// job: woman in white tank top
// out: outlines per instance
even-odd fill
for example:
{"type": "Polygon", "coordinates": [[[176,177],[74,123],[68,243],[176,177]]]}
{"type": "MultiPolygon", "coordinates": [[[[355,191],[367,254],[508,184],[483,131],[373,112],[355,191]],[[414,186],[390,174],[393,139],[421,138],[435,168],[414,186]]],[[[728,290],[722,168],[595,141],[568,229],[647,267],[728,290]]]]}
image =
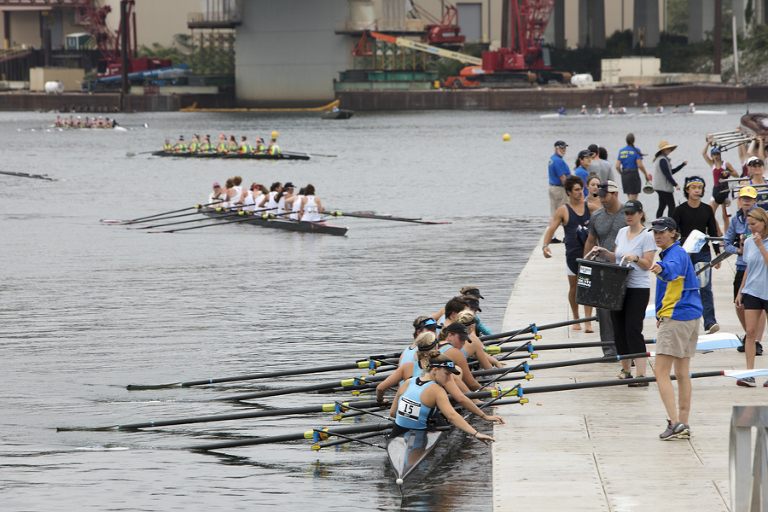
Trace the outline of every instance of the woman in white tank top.
{"type": "Polygon", "coordinates": [[[281,199],[282,187],[282,183],[276,182],[271,185],[269,193],[264,196],[259,204],[259,208],[266,208],[265,214],[274,214],[278,213],[278,209],[279,203],[277,202],[281,199]]]}
{"type": "Polygon", "coordinates": [[[298,194],[286,200],[286,206],[293,212],[288,217],[289,219],[294,220],[299,220],[299,212],[301,211],[302,203],[302,199],[305,195],[305,189],[301,188],[298,194]]]}
{"type": "Polygon", "coordinates": [[[305,192],[306,196],[301,200],[301,205],[300,220],[310,222],[318,222],[322,219],[319,214],[324,212],[324,209],[319,198],[315,196],[315,190],[312,184],[308,184],[305,188],[305,192]]]}

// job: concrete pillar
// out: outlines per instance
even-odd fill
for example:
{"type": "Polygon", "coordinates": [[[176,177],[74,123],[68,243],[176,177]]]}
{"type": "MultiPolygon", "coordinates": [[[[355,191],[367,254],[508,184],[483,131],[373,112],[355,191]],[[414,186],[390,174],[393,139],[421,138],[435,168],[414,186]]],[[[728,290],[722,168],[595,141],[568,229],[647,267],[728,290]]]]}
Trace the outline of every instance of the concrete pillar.
{"type": "Polygon", "coordinates": [[[639,28],[644,29],[644,47],[649,48],[658,46],[660,36],[659,21],[659,5],[658,0],[635,0],[633,12],[633,46],[639,43],[639,28]]]}
{"type": "Polygon", "coordinates": [[[10,49],[11,45],[11,11],[3,11],[3,16],[4,38],[4,49],[10,49]]]}
{"type": "Polygon", "coordinates": [[[555,0],[552,19],[550,21],[550,25],[554,25],[554,44],[557,49],[565,49],[566,45],[565,36],[565,0],[555,0]]]}
{"type": "Polygon", "coordinates": [[[594,47],[601,48],[605,47],[605,5],[604,0],[579,0],[579,40],[578,47],[594,47]]]}
{"type": "Polygon", "coordinates": [[[689,43],[698,43],[708,38],[706,32],[712,32],[714,27],[714,0],[690,0],[689,5],[689,43]]]}
{"type": "Polygon", "coordinates": [[[745,27],[744,26],[745,21],[744,18],[744,12],[746,1],[744,0],[732,0],[732,9],[733,15],[736,19],[737,30],[743,32],[745,27]]]}

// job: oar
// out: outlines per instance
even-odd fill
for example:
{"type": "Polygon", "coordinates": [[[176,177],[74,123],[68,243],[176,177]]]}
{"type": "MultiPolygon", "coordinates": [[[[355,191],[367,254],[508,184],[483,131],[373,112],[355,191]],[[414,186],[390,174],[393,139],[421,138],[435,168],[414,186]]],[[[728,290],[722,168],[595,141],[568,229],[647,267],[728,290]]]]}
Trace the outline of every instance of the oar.
{"type": "Polygon", "coordinates": [[[295,155],[300,156],[311,156],[324,157],[335,158],[339,155],[319,154],[315,153],[297,152],[283,151],[283,154],[295,155]]]}
{"type": "MultiPolygon", "coordinates": [[[[128,229],[137,230],[141,230],[150,229],[174,225],[198,222],[209,220],[212,218],[203,216],[203,217],[185,221],[174,222],[161,224],[157,224],[133,228],[126,228],[128,229]]],[[[240,215],[239,212],[231,212],[217,218],[220,219],[225,219],[237,217],[240,215]]],[[[179,216],[199,215],[199,212],[195,212],[181,215],[179,216]]]]}
{"type": "Polygon", "coordinates": [[[186,211],[192,209],[200,209],[207,206],[217,204],[221,201],[211,203],[203,204],[198,204],[193,206],[171,211],[161,213],[157,214],[134,219],[126,220],[105,220],[103,219],[99,222],[108,223],[116,223],[121,224],[132,223],[154,219],[163,216],[181,212],[186,211]]]}
{"type": "Polygon", "coordinates": [[[132,157],[143,154],[147,154],[154,153],[160,150],[154,150],[152,151],[146,151],[137,153],[131,152],[126,153],[126,157],[132,157]]]}
{"type": "MultiPolygon", "coordinates": [[[[484,342],[484,345],[489,345],[495,343],[485,343],[487,340],[488,342],[504,338],[512,338],[525,333],[550,329],[557,328],[580,323],[595,321],[598,319],[596,316],[571,320],[538,326],[535,323],[518,330],[501,333],[485,336],[481,336],[479,339],[484,342]]],[[[501,344],[505,342],[498,342],[497,344],[501,344]]]]}
{"type": "Polygon", "coordinates": [[[372,424],[349,427],[340,427],[336,428],[332,431],[326,431],[322,434],[312,430],[301,433],[289,434],[267,437],[246,439],[246,440],[222,442],[196,446],[186,447],[186,449],[196,451],[207,451],[234,447],[276,443],[300,440],[306,439],[318,441],[328,437],[333,434],[358,434],[385,430],[391,428],[391,423],[382,423],[380,424],[372,424]]]}
{"type": "Polygon", "coordinates": [[[605,342],[596,341],[592,342],[580,342],[557,344],[544,344],[540,345],[531,343],[530,342],[523,345],[513,347],[496,345],[492,346],[486,346],[483,351],[488,354],[496,354],[508,352],[514,352],[523,348],[528,348],[529,353],[530,352],[541,350],[552,350],[565,349],[584,348],[608,346],[613,345],[613,342],[605,342]]]}
{"type": "MultiPolygon", "coordinates": [[[[57,431],[101,431],[134,430],[188,424],[214,422],[266,417],[284,416],[302,414],[338,412],[345,407],[349,407],[350,403],[344,402],[338,403],[292,408],[253,411],[249,412],[178,419],[153,421],[93,428],[87,428],[77,427],[73,428],[63,427],[57,428],[57,431]]],[[[378,408],[385,404],[374,401],[351,402],[357,408],[378,408]]]]}
{"type": "Polygon", "coordinates": [[[295,212],[286,211],[286,212],[275,214],[254,215],[248,211],[242,211],[238,214],[246,218],[223,222],[218,222],[201,226],[197,226],[177,229],[173,230],[157,231],[148,231],[148,233],[172,233],[182,231],[197,229],[219,225],[224,225],[252,220],[251,217],[256,218],[261,218],[267,220],[282,216],[289,215],[295,212]]]}
{"type": "Polygon", "coordinates": [[[301,375],[307,374],[358,369],[365,369],[372,370],[381,368],[383,364],[379,358],[374,357],[368,360],[361,360],[354,363],[350,363],[337,365],[303,368],[264,373],[242,375],[230,377],[214,378],[195,380],[165,384],[145,385],[128,385],[127,390],[149,390],[170,388],[185,387],[251,380],[274,378],[286,376],[301,375]]]}
{"type": "Polygon", "coordinates": [[[42,175],[32,174],[17,172],[4,171],[0,171],[0,175],[1,174],[12,176],[30,178],[46,180],[51,181],[56,181],[55,179],[47,177],[47,175],[42,175]]]}
{"type": "Polygon", "coordinates": [[[343,216],[350,217],[374,219],[423,224],[431,225],[446,224],[452,224],[448,221],[437,222],[420,220],[413,218],[407,218],[388,216],[368,214],[358,213],[348,213],[336,211],[332,211],[327,214],[335,217],[339,217],[343,216]]]}
{"type": "Polygon", "coordinates": [[[335,446],[348,443],[352,441],[358,441],[382,435],[387,435],[392,429],[386,429],[381,431],[376,432],[372,432],[352,437],[346,437],[343,439],[317,444],[312,446],[312,450],[335,446]]]}
{"type": "MultiPolygon", "coordinates": [[[[385,380],[387,376],[376,375],[372,377],[359,377],[343,380],[303,386],[269,390],[215,399],[211,401],[238,401],[284,395],[298,393],[305,393],[319,391],[328,390],[338,387],[348,390],[364,389],[368,387],[373,383],[385,380]]],[[[379,372],[388,371],[397,368],[393,366],[379,369],[379,372]]]]}
{"type": "MultiPolygon", "coordinates": [[[[193,211],[195,212],[184,213],[176,215],[172,215],[153,218],[142,222],[153,222],[161,220],[165,220],[183,217],[195,215],[199,215],[200,211],[193,211]]],[[[126,228],[129,229],[146,229],[144,228],[126,228]]],[[[133,222],[128,222],[125,224],[133,224],[133,222]]],[[[140,223],[143,221],[135,222],[136,223],[140,223]]]]}
{"type": "MultiPolygon", "coordinates": [[[[588,364],[597,363],[601,363],[619,361],[627,359],[636,359],[644,357],[649,357],[650,352],[632,354],[581,359],[534,364],[525,364],[523,369],[518,369],[513,371],[525,371],[525,373],[536,370],[547,369],[588,364]]],[[[507,368],[495,368],[487,370],[479,370],[471,373],[475,378],[496,375],[507,372],[507,368]]]]}

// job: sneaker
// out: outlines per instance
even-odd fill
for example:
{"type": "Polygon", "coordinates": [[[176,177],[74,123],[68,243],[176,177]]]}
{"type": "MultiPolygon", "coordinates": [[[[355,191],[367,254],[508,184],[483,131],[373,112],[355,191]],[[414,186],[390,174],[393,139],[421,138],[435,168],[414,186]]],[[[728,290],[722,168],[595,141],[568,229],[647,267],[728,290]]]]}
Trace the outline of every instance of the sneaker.
{"type": "MultiPolygon", "coordinates": [[[[737,351],[741,353],[745,353],[745,348],[744,343],[745,345],[745,339],[746,335],[745,334],[740,336],[737,335],[737,340],[738,338],[742,346],[737,347],[737,351]]],[[[760,349],[762,353],[762,346],[760,346],[760,349]]]]}
{"type": "Polygon", "coordinates": [[[661,440],[668,440],[680,438],[682,439],[686,439],[690,438],[689,430],[687,426],[678,421],[673,426],[672,421],[668,420],[668,425],[666,430],[661,434],[659,436],[661,440]]]}
{"type": "Polygon", "coordinates": [[[713,323],[706,326],[706,334],[713,334],[719,331],[720,327],[718,323],[713,323]]]}
{"type": "Polygon", "coordinates": [[[739,379],[737,380],[737,384],[738,386],[751,387],[756,387],[755,377],[745,377],[747,378],[739,379]]]}
{"type": "Polygon", "coordinates": [[[756,356],[762,356],[763,352],[763,348],[761,344],[761,343],[756,341],[756,356]]]}

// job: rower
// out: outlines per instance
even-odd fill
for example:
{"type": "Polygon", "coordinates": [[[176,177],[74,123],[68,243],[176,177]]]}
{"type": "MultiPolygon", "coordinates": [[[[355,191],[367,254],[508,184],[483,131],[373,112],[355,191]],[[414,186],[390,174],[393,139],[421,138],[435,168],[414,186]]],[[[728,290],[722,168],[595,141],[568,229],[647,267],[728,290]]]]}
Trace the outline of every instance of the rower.
{"type": "Polygon", "coordinates": [[[82,123],[81,116],[77,116],[76,125],[78,128],[82,127],[82,123]]]}
{"type": "Polygon", "coordinates": [[[271,185],[269,193],[264,196],[259,204],[259,208],[265,208],[265,204],[268,210],[264,213],[274,214],[283,213],[285,209],[281,210],[281,201],[284,209],[284,202],[282,202],[282,193],[283,187],[281,183],[276,182],[271,185]]]}
{"type": "Polygon", "coordinates": [[[190,142],[188,150],[191,152],[195,153],[200,151],[200,145],[199,136],[198,134],[194,134],[192,139],[190,142]]]}
{"type": "Polygon", "coordinates": [[[263,198],[269,191],[262,185],[254,182],[250,188],[253,194],[255,204],[259,204],[263,198]]]}
{"type": "Polygon", "coordinates": [[[299,213],[302,205],[301,201],[305,195],[305,188],[300,188],[299,193],[290,197],[285,201],[286,209],[292,212],[288,217],[289,219],[294,220],[299,220],[299,213]]]}
{"type": "Polygon", "coordinates": [[[239,154],[249,154],[253,152],[253,148],[251,146],[247,141],[247,137],[246,136],[242,136],[241,138],[241,142],[237,150],[239,154]]]}
{"type": "Polygon", "coordinates": [[[282,151],[277,143],[277,138],[273,137],[267,150],[268,155],[277,155],[282,153],[282,151]]]}
{"type": "MultiPolygon", "coordinates": [[[[468,332],[470,339],[460,350],[468,357],[474,357],[483,369],[490,369],[493,367],[501,368],[505,365],[493,357],[485,353],[483,344],[477,336],[475,328],[477,321],[474,313],[470,310],[464,310],[456,316],[456,321],[464,325],[468,332]]],[[[476,302],[478,302],[474,299],[470,299],[476,302]]]]}
{"type": "MultiPolygon", "coordinates": [[[[436,348],[437,343],[434,333],[426,332],[417,338],[413,344],[415,356],[413,360],[400,365],[397,369],[376,387],[376,402],[385,402],[384,395],[387,389],[413,379],[415,364],[418,364],[417,377],[421,375],[421,371],[428,366],[430,359],[442,355],[436,348]]],[[[468,411],[484,419],[504,424],[503,418],[487,415],[470,399],[466,397],[462,388],[465,387],[459,376],[452,376],[445,386],[446,391],[457,403],[468,411]]]]}
{"type": "Polygon", "coordinates": [[[238,144],[237,143],[234,135],[230,135],[229,139],[228,152],[233,153],[237,152],[238,148],[238,144]]]}
{"type": "Polygon", "coordinates": [[[660,104],[659,104],[655,112],[657,114],[662,114],[664,111],[664,107],[660,104]]]}
{"type": "Polygon", "coordinates": [[[240,176],[236,176],[232,179],[233,181],[233,190],[236,192],[235,201],[236,204],[242,204],[246,194],[241,185],[242,183],[242,179],[240,176]]]}
{"type": "Polygon", "coordinates": [[[476,286],[466,286],[461,288],[460,292],[462,297],[469,305],[469,309],[475,314],[476,318],[476,329],[480,335],[485,336],[494,334],[477,318],[477,313],[482,311],[479,304],[479,299],[484,299],[476,286]]]}
{"type": "Polygon", "coordinates": [[[395,416],[395,425],[390,433],[390,437],[396,437],[404,434],[410,430],[424,430],[428,429],[438,410],[443,414],[448,421],[460,429],[486,444],[496,441],[489,436],[480,433],[466,422],[451,405],[444,387],[453,376],[460,373],[453,362],[442,354],[430,359],[425,369],[426,375],[416,377],[406,381],[399,388],[390,411],[391,416],[395,416]]]}
{"type": "Polygon", "coordinates": [[[256,144],[254,148],[254,152],[258,154],[264,154],[266,153],[266,149],[264,145],[264,141],[261,137],[257,138],[255,142],[256,144]]]}
{"type": "Polygon", "coordinates": [[[169,139],[166,139],[163,147],[163,151],[166,153],[170,153],[173,152],[173,147],[170,143],[169,139]]]}
{"type": "Polygon", "coordinates": [[[676,104],[674,110],[673,109],[673,114],[679,114],[684,113],[680,110],[679,105],[676,104]]]}
{"type": "Polygon", "coordinates": [[[558,110],[558,114],[561,115],[567,115],[566,109],[563,107],[562,107],[558,110]]]}
{"type": "Polygon", "coordinates": [[[220,139],[215,149],[217,153],[226,153],[228,152],[228,148],[226,136],[222,134],[220,134],[219,139],[220,139]]]}
{"type": "Polygon", "coordinates": [[[55,122],[55,127],[62,127],[62,122],[59,115],[58,117],[57,115],[55,122]]]}
{"type": "Polygon", "coordinates": [[[104,127],[104,123],[105,124],[102,116],[99,116],[98,119],[98,126],[100,127],[104,127]]]}
{"type": "Polygon", "coordinates": [[[609,105],[608,108],[608,114],[610,115],[614,115],[616,113],[612,105],[609,105]]]}
{"type": "Polygon", "coordinates": [[[602,111],[601,112],[601,107],[598,103],[593,113],[596,115],[600,115],[602,111]]]}
{"type": "Polygon", "coordinates": [[[313,185],[309,184],[305,188],[305,196],[301,201],[301,205],[299,219],[300,220],[308,222],[320,222],[321,219],[319,214],[324,212],[324,207],[323,207],[320,199],[315,196],[315,190],[313,185]]]}
{"type": "Polygon", "coordinates": [[[589,114],[586,108],[586,105],[582,105],[580,113],[580,115],[587,115],[589,114]]]}
{"type": "Polygon", "coordinates": [[[621,107],[618,112],[618,114],[625,115],[623,114],[627,114],[627,110],[626,107],[621,107]]]}
{"type": "Polygon", "coordinates": [[[223,201],[222,196],[222,190],[219,183],[215,182],[213,185],[213,192],[209,196],[207,204],[216,203],[220,203],[223,201]]]}
{"type": "Polygon", "coordinates": [[[468,365],[466,352],[462,351],[465,342],[470,340],[469,334],[465,326],[461,322],[456,322],[448,325],[444,325],[437,339],[443,342],[438,344],[439,351],[447,356],[460,368],[463,381],[471,391],[476,391],[482,387],[471,373],[468,365]]]}
{"type": "Polygon", "coordinates": [[[688,109],[687,113],[691,114],[695,113],[695,106],[693,102],[692,101],[689,105],[689,109],[688,109]]]}
{"type": "Polygon", "coordinates": [[[649,114],[651,113],[648,107],[648,105],[647,103],[643,103],[643,109],[642,114],[649,114]]]}
{"type": "Polygon", "coordinates": [[[180,134],[179,141],[175,144],[173,145],[172,149],[173,149],[177,152],[184,152],[188,151],[186,143],[184,141],[184,136],[180,134]]]}
{"type": "Polygon", "coordinates": [[[210,139],[210,135],[205,135],[205,139],[200,148],[201,152],[208,153],[213,151],[213,147],[210,139]]]}
{"type": "Polygon", "coordinates": [[[255,201],[252,187],[251,189],[244,191],[245,195],[242,202],[244,211],[255,211],[255,201]]]}
{"type": "Polygon", "coordinates": [[[283,184],[283,195],[282,199],[283,207],[284,211],[288,211],[291,209],[286,206],[288,200],[294,197],[295,185],[290,181],[283,184]]]}
{"type": "Polygon", "coordinates": [[[220,206],[225,209],[227,209],[231,206],[230,203],[229,198],[235,194],[234,190],[231,189],[234,187],[233,178],[228,178],[222,191],[221,196],[224,202],[220,206]]]}

